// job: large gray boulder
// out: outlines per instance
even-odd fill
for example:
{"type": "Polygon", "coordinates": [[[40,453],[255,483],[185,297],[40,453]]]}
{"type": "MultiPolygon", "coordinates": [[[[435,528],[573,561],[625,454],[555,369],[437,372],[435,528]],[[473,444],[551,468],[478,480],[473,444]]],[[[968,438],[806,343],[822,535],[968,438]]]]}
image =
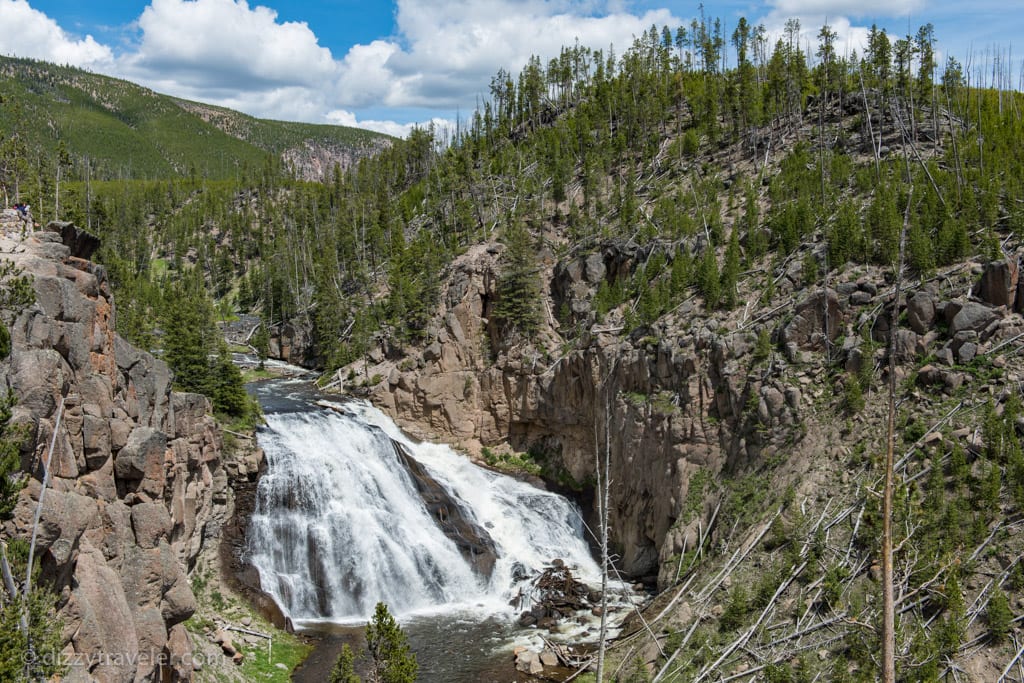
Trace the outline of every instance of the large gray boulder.
{"type": "Polygon", "coordinates": [[[922,291],[917,291],[907,302],[907,308],[908,322],[912,330],[918,334],[925,334],[933,327],[936,317],[936,310],[934,298],[928,292],[922,291]]]}
{"type": "Polygon", "coordinates": [[[1000,317],[993,309],[986,305],[978,302],[968,301],[962,305],[950,323],[950,334],[954,336],[959,332],[968,331],[982,332],[993,322],[1000,317]]]}

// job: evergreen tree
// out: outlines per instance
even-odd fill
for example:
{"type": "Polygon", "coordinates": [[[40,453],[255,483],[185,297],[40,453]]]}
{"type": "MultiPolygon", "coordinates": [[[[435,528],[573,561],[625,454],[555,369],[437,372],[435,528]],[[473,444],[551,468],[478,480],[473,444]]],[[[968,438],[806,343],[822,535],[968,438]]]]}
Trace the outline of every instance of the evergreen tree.
{"type": "Polygon", "coordinates": [[[507,231],[505,236],[506,250],[503,256],[504,268],[497,282],[498,299],[495,305],[494,315],[499,324],[507,331],[517,331],[527,337],[537,330],[540,324],[540,290],[536,257],[529,231],[517,221],[507,231]]]}
{"type": "Polygon", "coordinates": [[[997,584],[993,589],[986,611],[986,619],[992,639],[997,642],[1005,640],[1013,621],[1013,614],[1010,608],[1008,599],[1004,591],[997,584]]]}
{"type": "Polygon", "coordinates": [[[174,372],[176,386],[182,390],[202,393],[209,390],[210,356],[215,350],[214,339],[215,330],[212,307],[201,291],[172,284],[165,293],[162,323],[164,329],[163,346],[163,357],[174,372]]]}
{"type": "Polygon", "coordinates": [[[738,235],[738,230],[734,229],[731,234],[730,240],[725,253],[725,261],[720,278],[721,282],[720,291],[724,306],[731,309],[737,304],[738,292],[737,288],[740,274],[741,256],[738,235]]]}
{"type": "Polygon", "coordinates": [[[706,309],[710,311],[718,306],[721,295],[721,283],[717,261],[714,250],[710,246],[705,249],[698,267],[697,280],[698,288],[704,297],[706,309]]]}
{"type": "Polygon", "coordinates": [[[206,293],[194,283],[190,285],[170,285],[166,291],[163,302],[162,324],[164,328],[163,357],[175,374],[174,383],[180,390],[202,393],[211,399],[215,411],[236,418],[248,418],[258,413],[258,408],[245,391],[241,373],[232,362],[230,354],[214,322],[213,306],[206,293]]]}
{"type": "Polygon", "coordinates": [[[15,401],[15,396],[9,392],[0,402],[0,521],[8,519],[16,504],[18,495],[26,480],[21,470],[21,463],[19,443],[25,432],[9,423],[15,401]]]}
{"type": "Polygon", "coordinates": [[[355,660],[354,655],[348,644],[344,644],[333,668],[330,674],[329,683],[361,683],[361,680],[355,672],[354,662],[355,660]]]}
{"type": "Polygon", "coordinates": [[[419,670],[415,654],[410,650],[406,636],[384,603],[377,603],[373,619],[366,627],[367,646],[372,660],[372,668],[370,674],[370,683],[413,683],[416,679],[419,670]]]}

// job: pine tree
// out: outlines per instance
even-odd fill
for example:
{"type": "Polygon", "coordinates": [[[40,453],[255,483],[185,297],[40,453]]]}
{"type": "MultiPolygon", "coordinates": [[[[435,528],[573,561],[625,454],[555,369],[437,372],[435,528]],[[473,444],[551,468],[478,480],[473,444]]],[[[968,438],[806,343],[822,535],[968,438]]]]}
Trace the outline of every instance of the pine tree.
{"type": "Polygon", "coordinates": [[[355,672],[354,664],[355,658],[353,653],[348,644],[344,644],[333,668],[330,674],[329,683],[361,683],[361,680],[355,672]]]}
{"type": "Polygon", "coordinates": [[[718,306],[721,295],[721,284],[717,260],[714,249],[709,246],[705,250],[698,267],[698,273],[697,277],[698,287],[704,297],[706,309],[710,311],[718,306]]]}
{"type": "Polygon", "coordinates": [[[15,398],[12,393],[8,393],[6,397],[0,400],[0,521],[8,518],[15,507],[19,493],[25,482],[24,476],[21,472],[21,464],[20,451],[18,445],[22,432],[16,427],[10,424],[15,398]]]}
{"type": "Polygon", "coordinates": [[[986,611],[986,620],[992,639],[996,642],[1002,642],[1009,632],[1013,619],[1013,614],[1009,606],[1009,601],[1004,591],[997,584],[993,589],[986,611]]]}
{"type": "Polygon", "coordinates": [[[528,230],[516,221],[507,231],[505,236],[506,250],[503,257],[504,269],[498,280],[497,287],[498,299],[495,305],[494,316],[500,325],[507,331],[517,331],[527,337],[537,330],[540,324],[540,287],[535,253],[528,230]]]}
{"type": "Polygon", "coordinates": [[[738,297],[738,285],[740,272],[741,258],[738,232],[735,228],[731,234],[730,240],[725,253],[725,262],[720,276],[721,285],[720,290],[724,306],[731,309],[736,305],[738,297]]]}
{"type": "Polygon", "coordinates": [[[372,660],[372,669],[370,673],[370,683],[414,683],[418,673],[418,665],[415,654],[410,649],[405,635],[384,603],[377,603],[373,619],[366,627],[367,646],[372,660]]]}

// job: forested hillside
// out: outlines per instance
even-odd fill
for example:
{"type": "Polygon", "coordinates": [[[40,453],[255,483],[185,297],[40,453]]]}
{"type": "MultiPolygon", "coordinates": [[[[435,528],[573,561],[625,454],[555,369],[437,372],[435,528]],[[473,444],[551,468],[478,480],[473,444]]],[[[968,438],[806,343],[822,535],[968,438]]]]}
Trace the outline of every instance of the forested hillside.
{"type": "Polygon", "coordinates": [[[895,518],[899,679],[936,680],[966,672],[974,680],[994,680],[1017,651],[1015,625],[1024,582],[1019,538],[1024,471],[1019,433],[1019,341],[1024,335],[1017,273],[1024,205],[1022,95],[1009,89],[1006,61],[974,55],[937,64],[931,26],[899,39],[873,29],[865,54],[838,55],[835,32],[825,25],[809,52],[794,21],[776,41],[741,19],[732,32],[704,17],[685,27],[652,28],[621,55],[574,44],[548,63],[533,58],[519,74],[496,73],[488,101],[451,135],[424,128],[321,184],[301,180],[276,158],[228,174],[66,183],[59,193],[63,215],[98,232],[115,287],[119,330],[144,347],[163,352],[186,387],[215,391],[224,365],[214,321],[249,313],[263,322],[252,344],[302,362],[321,366],[350,391],[364,393],[423,432],[463,445],[496,466],[523,465],[592,502],[603,481],[613,480],[611,501],[593,503],[591,517],[611,517],[610,546],[624,572],[655,582],[663,597],[612,658],[621,680],[710,680],[756,674],[763,680],[876,680],[879,669],[883,518],[895,518]],[[891,386],[897,474],[894,513],[885,516],[880,500],[891,386]]]}
{"type": "MultiPolygon", "coordinates": [[[[730,36],[710,20],[674,30],[653,28],[621,56],[576,45],[546,65],[534,58],[520,74],[498,73],[489,85],[492,97],[450,141],[426,129],[329,183],[305,183],[290,177],[278,162],[266,161],[221,181],[192,178],[154,182],[73,184],[62,204],[67,215],[101,232],[123,291],[122,307],[151,306],[142,290],[185,273],[201,279],[229,309],[258,313],[269,323],[294,322],[313,328],[318,359],[333,368],[365,353],[373,333],[414,341],[436,302],[440,270],[457,253],[480,240],[501,239],[525,269],[541,250],[591,250],[613,237],[666,246],[645,267],[605,283],[594,303],[600,315],[629,300],[627,330],[657,318],[695,287],[710,308],[735,306],[739,273],[785,263],[814,240],[827,243],[828,261],[806,263],[809,283],[850,262],[892,265],[896,257],[900,227],[907,219],[908,265],[915,273],[928,271],[982,250],[995,254],[1000,238],[1021,221],[1019,156],[1012,152],[1021,132],[1019,93],[1004,91],[998,63],[979,68],[974,81],[953,56],[941,67],[935,63],[930,25],[901,40],[874,30],[867,53],[843,59],[834,52],[835,33],[824,26],[815,54],[804,54],[796,23],[772,46],[763,31],[741,21],[730,36]],[[735,68],[723,69],[731,49],[738,60],[735,68]]],[[[534,313],[529,305],[519,311],[509,300],[509,323],[529,329],[534,313]]],[[[579,333],[572,316],[557,310],[563,337],[579,333]]]]}
{"type": "Polygon", "coordinates": [[[386,136],[355,128],[259,120],[230,110],[168,97],[129,82],[76,69],[3,56],[0,60],[0,96],[5,104],[0,110],[0,125],[5,132],[4,178],[8,201],[28,200],[52,218],[57,184],[63,180],[127,180],[185,178],[238,178],[262,166],[267,156],[287,157],[300,177],[322,179],[329,176],[336,162],[345,169],[360,157],[371,154],[389,143],[386,136]],[[313,156],[318,164],[330,159],[326,168],[312,168],[313,156]]]}

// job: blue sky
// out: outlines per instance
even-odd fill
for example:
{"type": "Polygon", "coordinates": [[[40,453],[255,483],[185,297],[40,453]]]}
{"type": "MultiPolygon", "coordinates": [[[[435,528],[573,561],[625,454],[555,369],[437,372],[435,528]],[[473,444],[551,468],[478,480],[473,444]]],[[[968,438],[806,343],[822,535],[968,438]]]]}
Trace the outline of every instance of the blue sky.
{"type": "MultiPolygon", "coordinates": [[[[414,124],[451,122],[459,112],[464,118],[487,91],[491,76],[501,67],[516,73],[532,53],[545,60],[576,40],[595,48],[624,50],[636,35],[653,24],[675,26],[688,23],[698,11],[698,3],[643,0],[319,0],[0,0],[0,53],[71,64],[138,82],[164,93],[234,108],[260,117],[362,126],[402,136],[414,124]]],[[[927,22],[934,23],[941,53],[978,65],[997,50],[1012,59],[1015,84],[1019,85],[1024,48],[1013,41],[1024,34],[1024,0],[705,0],[705,15],[722,18],[728,34],[740,16],[778,32],[788,17],[800,18],[808,42],[826,20],[840,35],[844,46],[862,50],[867,28],[874,22],[899,37],[927,22]]]]}

